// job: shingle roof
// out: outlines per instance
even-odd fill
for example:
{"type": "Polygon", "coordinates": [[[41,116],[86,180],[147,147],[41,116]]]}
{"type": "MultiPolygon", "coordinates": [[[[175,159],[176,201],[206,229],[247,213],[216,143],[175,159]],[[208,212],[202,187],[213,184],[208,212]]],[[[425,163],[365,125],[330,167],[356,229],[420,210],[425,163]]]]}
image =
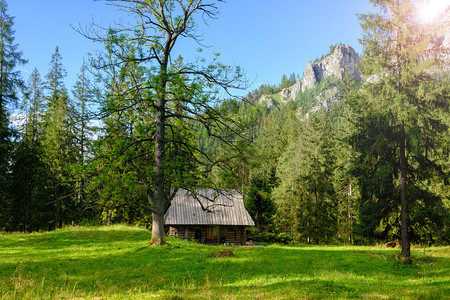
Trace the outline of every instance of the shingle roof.
{"type": "Polygon", "coordinates": [[[231,225],[254,226],[254,222],[247,211],[244,206],[242,194],[236,191],[222,191],[219,195],[216,190],[209,189],[201,190],[196,193],[205,197],[200,196],[196,199],[188,192],[184,189],[180,189],[173,199],[170,206],[165,215],[165,225],[231,225]]]}

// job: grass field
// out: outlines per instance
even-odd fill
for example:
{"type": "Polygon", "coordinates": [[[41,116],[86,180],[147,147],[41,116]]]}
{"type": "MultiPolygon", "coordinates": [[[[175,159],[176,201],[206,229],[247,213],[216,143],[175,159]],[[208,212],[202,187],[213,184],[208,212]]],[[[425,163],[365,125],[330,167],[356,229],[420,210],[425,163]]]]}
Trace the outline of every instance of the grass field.
{"type": "Polygon", "coordinates": [[[27,234],[0,234],[0,299],[149,299],[153,298],[174,299],[248,299],[313,299],[322,298],[429,299],[450,299],[450,246],[412,250],[413,264],[405,264],[398,261],[394,257],[400,250],[377,247],[338,246],[274,245],[264,247],[208,246],[176,239],[168,239],[169,246],[149,246],[150,233],[142,229],[124,226],[105,227],[73,227],[50,232],[27,234]],[[206,258],[210,253],[229,248],[235,254],[236,258],[206,258]]]}

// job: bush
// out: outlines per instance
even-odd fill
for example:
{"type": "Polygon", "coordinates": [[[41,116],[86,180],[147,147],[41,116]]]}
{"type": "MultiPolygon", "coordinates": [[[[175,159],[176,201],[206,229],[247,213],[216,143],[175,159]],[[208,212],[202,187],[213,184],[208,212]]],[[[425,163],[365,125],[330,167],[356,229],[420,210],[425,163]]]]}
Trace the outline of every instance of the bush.
{"type": "Polygon", "coordinates": [[[293,239],[294,238],[286,233],[282,232],[282,233],[277,234],[277,239],[279,243],[287,244],[291,242],[292,242],[293,239]]]}
{"type": "Polygon", "coordinates": [[[266,231],[260,232],[255,228],[254,228],[250,230],[250,231],[254,238],[254,241],[260,243],[279,243],[286,244],[290,243],[293,239],[291,236],[283,232],[281,233],[270,232],[266,231]]]}

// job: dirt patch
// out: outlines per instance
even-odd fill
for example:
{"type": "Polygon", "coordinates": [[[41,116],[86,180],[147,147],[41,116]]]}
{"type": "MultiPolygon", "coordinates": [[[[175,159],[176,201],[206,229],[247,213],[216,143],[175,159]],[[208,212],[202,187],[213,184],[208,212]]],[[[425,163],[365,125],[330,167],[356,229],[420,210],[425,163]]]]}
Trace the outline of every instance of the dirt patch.
{"type": "Polygon", "coordinates": [[[384,247],[391,248],[395,248],[397,246],[398,242],[396,241],[391,241],[386,243],[385,242],[384,247]]]}
{"type": "Polygon", "coordinates": [[[207,258],[215,257],[215,258],[232,257],[236,257],[232,251],[230,250],[221,250],[223,251],[214,252],[207,256],[207,258]]]}

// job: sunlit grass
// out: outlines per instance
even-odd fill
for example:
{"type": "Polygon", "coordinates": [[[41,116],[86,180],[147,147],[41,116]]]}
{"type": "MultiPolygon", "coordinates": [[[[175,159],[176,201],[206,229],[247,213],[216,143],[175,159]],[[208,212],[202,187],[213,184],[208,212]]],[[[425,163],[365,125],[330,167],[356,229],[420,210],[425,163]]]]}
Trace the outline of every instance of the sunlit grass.
{"type": "Polygon", "coordinates": [[[218,247],[202,245],[177,239],[168,239],[170,245],[157,247],[149,246],[150,235],[148,231],[134,227],[120,226],[106,227],[72,227],[50,232],[27,234],[0,234],[0,298],[5,299],[42,299],[57,298],[82,299],[86,298],[119,299],[148,299],[156,297],[177,299],[210,298],[244,299],[248,298],[273,299],[326,298],[427,299],[446,299],[450,293],[450,247],[430,247],[412,250],[414,258],[412,265],[398,262],[394,257],[400,250],[380,247],[341,246],[275,245],[264,247],[218,247]],[[231,249],[237,257],[220,259],[206,258],[209,254],[222,249],[231,249]]]}

